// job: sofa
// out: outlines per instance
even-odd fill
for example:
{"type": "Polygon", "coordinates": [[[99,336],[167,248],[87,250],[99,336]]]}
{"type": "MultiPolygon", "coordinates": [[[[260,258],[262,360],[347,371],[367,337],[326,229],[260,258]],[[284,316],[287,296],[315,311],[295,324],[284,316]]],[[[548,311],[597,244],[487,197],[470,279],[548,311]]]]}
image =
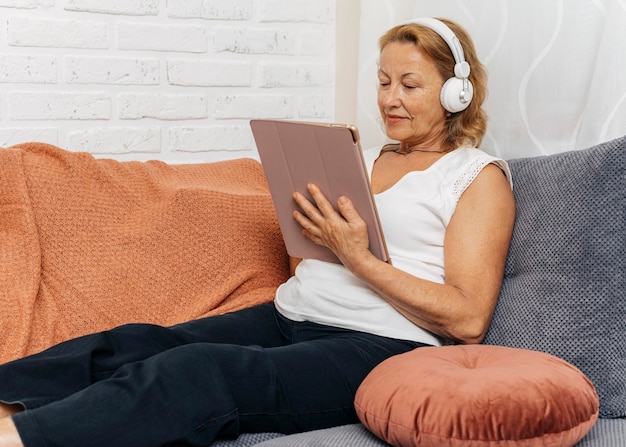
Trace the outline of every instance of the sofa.
{"type": "MultiPolygon", "coordinates": [[[[517,217],[500,296],[487,336],[481,345],[426,348],[389,359],[371,372],[357,392],[355,404],[361,423],[297,434],[257,433],[215,442],[220,447],[292,447],[420,445],[471,446],[537,446],[624,447],[626,443],[626,141],[625,136],[587,149],[551,155],[508,160],[513,174],[517,217]]],[[[40,143],[27,143],[0,150],[0,363],[27,355],[66,339],[133,321],[166,325],[271,301],[274,288],[288,277],[288,261],[260,164],[250,158],[194,165],[169,165],[159,162],[117,162],[40,143]]]]}

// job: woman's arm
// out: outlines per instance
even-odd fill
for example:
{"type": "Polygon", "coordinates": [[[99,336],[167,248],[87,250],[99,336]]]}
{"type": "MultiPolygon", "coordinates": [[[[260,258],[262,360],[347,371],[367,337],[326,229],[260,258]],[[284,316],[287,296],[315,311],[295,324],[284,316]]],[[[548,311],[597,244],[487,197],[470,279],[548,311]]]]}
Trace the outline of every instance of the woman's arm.
{"type": "Polygon", "coordinates": [[[341,214],[336,212],[314,185],[310,191],[316,203],[317,208],[296,193],[295,198],[304,213],[296,213],[295,217],[303,227],[304,233],[316,243],[328,246],[355,275],[365,281],[395,308],[415,324],[441,336],[465,343],[478,343],[484,338],[498,298],[514,223],[515,205],[510,185],[499,168],[491,164],[486,166],[462,195],[446,232],[444,244],[445,268],[445,284],[440,284],[418,278],[379,260],[368,251],[367,229],[349,200],[341,198],[338,205],[341,214]]]}

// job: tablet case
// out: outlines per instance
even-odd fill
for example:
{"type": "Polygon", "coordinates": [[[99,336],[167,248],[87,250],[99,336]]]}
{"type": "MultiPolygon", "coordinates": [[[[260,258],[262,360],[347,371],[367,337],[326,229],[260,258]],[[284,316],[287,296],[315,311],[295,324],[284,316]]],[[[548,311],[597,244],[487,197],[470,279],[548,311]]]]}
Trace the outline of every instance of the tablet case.
{"type": "Polygon", "coordinates": [[[298,258],[311,258],[336,263],[340,262],[330,249],[316,244],[302,234],[302,229],[293,216],[293,211],[298,208],[292,196],[294,191],[298,191],[312,201],[306,187],[308,183],[316,183],[336,210],[338,198],[343,195],[350,198],[358,212],[365,221],[369,232],[370,251],[381,260],[389,262],[385,243],[360,146],[358,133],[354,127],[341,124],[312,123],[276,120],[251,120],[250,124],[274,203],[279,223],[289,255],[298,258]]]}

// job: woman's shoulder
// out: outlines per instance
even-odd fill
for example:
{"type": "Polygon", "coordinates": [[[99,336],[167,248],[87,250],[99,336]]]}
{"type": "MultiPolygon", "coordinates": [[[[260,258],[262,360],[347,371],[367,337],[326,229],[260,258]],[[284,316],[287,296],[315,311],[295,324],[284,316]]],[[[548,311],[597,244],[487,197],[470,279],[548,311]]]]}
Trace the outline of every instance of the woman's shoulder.
{"type": "Polygon", "coordinates": [[[500,158],[491,155],[485,151],[479,148],[473,147],[460,147],[450,152],[450,154],[458,158],[461,163],[468,162],[478,159],[501,160],[500,158]]]}
{"type": "Polygon", "coordinates": [[[453,179],[452,194],[458,199],[469,185],[475,180],[485,167],[492,164],[498,167],[505,176],[512,189],[512,176],[507,162],[501,158],[493,156],[480,149],[472,147],[462,147],[451,152],[446,165],[449,174],[453,179]]]}
{"type": "Polygon", "coordinates": [[[473,147],[461,147],[451,153],[456,155],[456,163],[462,170],[471,174],[473,171],[480,172],[486,165],[493,164],[500,168],[511,185],[512,187],[512,178],[508,163],[504,159],[489,154],[481,149],[473,147]]]}

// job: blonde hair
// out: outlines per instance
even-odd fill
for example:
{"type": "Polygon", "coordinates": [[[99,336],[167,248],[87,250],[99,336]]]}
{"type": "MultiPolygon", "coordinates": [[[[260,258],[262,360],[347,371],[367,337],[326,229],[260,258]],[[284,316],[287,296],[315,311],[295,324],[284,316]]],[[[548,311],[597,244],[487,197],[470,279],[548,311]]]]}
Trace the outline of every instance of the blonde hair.
{"type": "MultiPolygon", "coordinates": [[[[445,19],[439,19],[451,29],[459,40],[463,48],[465,60],[469,63],[471,69],[469,79],[473,86],[473,99],[469,106],[463,111],[451,114],[446,121],[446,142],[450,147],[455,148],[465,145],[478,147],[481,142],[486,131],[488,118],[482,106],[487,96],[487,70],[478,58],[473,41],[464,28],[452,21],[445,19]]],[[[381,52],[389,43],[413,43],[433,61],[444,81],[454,76],[454,68],[455,62],[453,54],[444,39],[436,32],[422,25],[411,23],[397,26],[386,32],[379,40],[379,48],[381,52]]]]}

